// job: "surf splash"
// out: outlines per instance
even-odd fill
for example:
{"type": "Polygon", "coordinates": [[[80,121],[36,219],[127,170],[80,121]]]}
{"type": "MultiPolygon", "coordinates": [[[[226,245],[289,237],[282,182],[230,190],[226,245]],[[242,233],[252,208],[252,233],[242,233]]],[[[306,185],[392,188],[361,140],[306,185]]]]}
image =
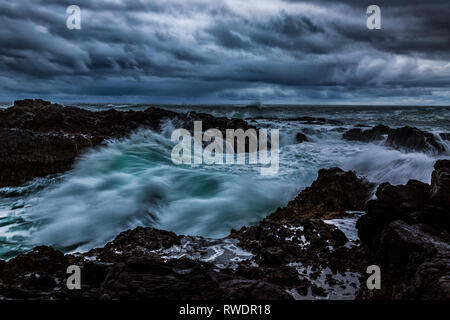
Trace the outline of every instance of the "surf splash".
{"type": "Polygon", "coordinates": [[[288,182],[259,176],[257,168],[227,166],[187,165],[179,166],[172,164],[171,155],[173,144],[167,136],[150,131],[141,131],[122,141],[111,142],[108,146],[88,153],[79,160],[72,171],[64,176],[61,182],[40,193],[28,213],[28,218],[34,223],[30,245],[49,244],[65,251],[78,250],[82,251],[104,244],[122,231],[139,226],[151,226],[185,234],[213,237],[221,237],[227,235],[231,228],[239,228],[246,224],[255,223],[280,205],[287,203],[298,192],[297,185],[288,182]]]}
{"type": "MultiPolygon", "coordinates": [[[[175,127],[169,122],[164,124],[162,133],[158,133],[148,130],[141,130],[120,141],[109,141],[106,146],[92,150],[81,157],[71,171],[55,177],[36,179],[22,186],[0,189],[0,258],[6,259],[30,250],[33,246],[47,244],[66,252],[83,251],[102,246],[123,231],[140,226],[150,226],[182,234],[217,238],[228,235],[231,229],[254,224],[279,207],[286,205],[299,192],[313,182],[319,169],[337,166],[347,170],[353,170],[377,183],[388,181],[394,184],[404,184],[410,179],[417,179],[429,183],[436,155],[421,153],[406,153],[388,148],[379,143],[363,143],[342,140],[342,127],[330,125],[318,126],[293,122],[256,120],[255,127],[279,129],[280,135],[279,172],[273,176],[261,176],[259,165],[192,164],[174,165],[171,158],[171,152],[176,144],[169,139],[175,127]],[[309,141],[298,144],[295,137],[298,132],[305,132],[309,141]]],[[[449,158],[448,152],[438,158],[449,158]]],[[[345,121],[346,112],[338,119],[345,121]]],[[[344,130],[353,126],[344,124],[344,130]]],[[[362,109],[362,118],[367,111],[362,109]]],[[[447,130],[445,126],[438,131],[447,130]]]]}

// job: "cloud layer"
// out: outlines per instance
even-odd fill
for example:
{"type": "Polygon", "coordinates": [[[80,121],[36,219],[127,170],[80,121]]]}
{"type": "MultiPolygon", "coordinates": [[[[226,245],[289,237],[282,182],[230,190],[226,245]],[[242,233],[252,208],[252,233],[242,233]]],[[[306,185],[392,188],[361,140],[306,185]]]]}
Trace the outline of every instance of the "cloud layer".
{"type": "Polygon", "coordinates": [[[448,1],[394,0],[377,2],[382,9],[382,30],[366,29],[366,8],[377,1],[360,1],[217,0],[95,0],[15,0],[15,2],[0,1],[0,99],[7,100],[32,96],[75,101],[114,101],[172,103],[242,103],[257,100],[267,103],[349,103],[382,104],[391,103],[414,104],[450,104],[450,50],[449,35],[450,25],[448,1]],[[66,7],[75,3],[82,8],[82,30],[67,30],[66,25],[66,7]]]}

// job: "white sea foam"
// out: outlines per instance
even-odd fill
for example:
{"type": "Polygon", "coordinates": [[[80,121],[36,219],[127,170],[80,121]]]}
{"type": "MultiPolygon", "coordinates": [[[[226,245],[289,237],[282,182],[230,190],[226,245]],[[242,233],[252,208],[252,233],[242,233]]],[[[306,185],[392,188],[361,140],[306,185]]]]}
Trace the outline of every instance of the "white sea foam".
{"type": "MultiPolygon", "coordinates": [[[[428,111],[401,110],[396,113],[389,110],[371,109],[360,109],[357,115],[345,113],[345,109],[325,109],[321,110],[267,107],[257,110],[240,107],[230,111],[219,107],[211,111],[217,115],[294,117],[306,110],[312,115],[338,119],[346,122],[343,126],[329,125],[317,126],[292,122],[258,120],[254,122],[257,126],[267,126],[280,129],[280,167],[278,176],[260,177],[258,166],[243,165],[227,166],[190,165],[176,166],[171,163],[170,154],[173,144],[170,140],[170,134],[178,126],[169,121],[163,124],[163,130],[160,134],[147,130],[138,132],[121,141],[112,141],[105,147],[91,151],[81,157],[73,170],[57,177],[37,179],[21,187],[0,189],[0,240],[2,244],[0,257],[7,257],[16,252],[24,251],[36,244],[51,244],[66,251],[84,250],[103,245],[124,230],[138,226],[151,226],[176,232],[180,234],[220,237],[227,235],[230,229],[256,223],[279,206],[283,206],[316,178],[318,169],[339,166],[347,170],[354,170],[377,183],[388,181],[394,184],[402,184],[413,178],[429,183],[434,162],[439,158],[450,158],[448,153],[442,156],[422,153],[405,153],[385,147],[379,143],[361,143],[342,140],[342,128],[349,128],[358,119],[358,123],[373,125],[386,120],[390,126],[419,123],[422,129],[429,130],[433,128],[436,133],[450,131],[445,125],[439,129],[436,125],[436,118],[428,111]],[[306,132],[309,142],[297,144],[294,136],[299,132],[306,132]]],[[[438,110],[439,117],[445,120],[449,114],[449,110],[438,110]]]]}

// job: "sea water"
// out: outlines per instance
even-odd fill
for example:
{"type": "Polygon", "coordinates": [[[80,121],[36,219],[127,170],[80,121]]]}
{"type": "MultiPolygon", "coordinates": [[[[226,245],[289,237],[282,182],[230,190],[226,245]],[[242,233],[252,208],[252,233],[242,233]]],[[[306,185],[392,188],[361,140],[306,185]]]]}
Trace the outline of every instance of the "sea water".
{"type": "MultiPolygon", "coordinates": [[[[280,129],[280,166],[278,174],[273,176],[261,176],[257,165],[174,165],[171,160],[171,151],[175,143],[169,139],[175,127],[171,121],[165,121],[162,132],[140,129],[124,139],[108,141],[107,145],[93,149],[80,156],[72,170],[62,174],[33,180],[19,187],[0,188],[0,258],[7,259],[28,251],[36,245],[51,245],[65,252],[84,251],[104,245],[122,231],[140,226],[150,226],[182,234],[218,238],[228,235],[231,229],[254,224],[292,199],[315,180],[319,169],[338,166],[346,170],[352,170],[376,183],[388,181],[394,184],[405,184],[410,178],[429,183],[434,164],[437,159],[450,158],[449,143],[441,140],[448,147],[445,154],[399,151],[384,146],[383,141],[369,143],[342,140],[342,130],[360,126],[372,126],[380,123],[394,127],[409,125],[435,133],[450,132],[450,107],[324,106],[248,106],[219,105],[215,106],[159,106],[179,112],[197,111],[225,117],[252,118],[267,118],[251,121],[256,127],[280,129]],[[342,121],[343,125],[314,125],[291,121],[277,121],[295,117],[310,116],[342,121]],[[299,132],[304,132],[310,141],[297,144],[294,136],[299,132]]],[[[145,110],[149,105],[80,104],[76,106],[96,111],[112,108],[120,110],[145,110]]]]}

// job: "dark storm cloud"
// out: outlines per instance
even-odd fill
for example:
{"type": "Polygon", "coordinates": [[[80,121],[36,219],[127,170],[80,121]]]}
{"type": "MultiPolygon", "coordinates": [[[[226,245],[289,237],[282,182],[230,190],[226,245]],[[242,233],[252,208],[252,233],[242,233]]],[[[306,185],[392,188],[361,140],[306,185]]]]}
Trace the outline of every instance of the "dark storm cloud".
{"type": "Polygon", "coordinates": [[[243,102],[260,99],[265,102],[317,103],[388,103],[449,104],[450,82],[449,6],[447,0],[421,1],[417,0],[361,1],[231,0],[95,0],[17,0],[13,2],[0,1],[0,99],[12,99],[29,95],[72,100],[130,100],[164,102],[243,102]],[[377,3],[382,9],[382,30],[367,30],[366,25],[366,7],[377,3]],[[78,4],[82,10],[82,30],[66,29],[66,6],[78,4]]]}

